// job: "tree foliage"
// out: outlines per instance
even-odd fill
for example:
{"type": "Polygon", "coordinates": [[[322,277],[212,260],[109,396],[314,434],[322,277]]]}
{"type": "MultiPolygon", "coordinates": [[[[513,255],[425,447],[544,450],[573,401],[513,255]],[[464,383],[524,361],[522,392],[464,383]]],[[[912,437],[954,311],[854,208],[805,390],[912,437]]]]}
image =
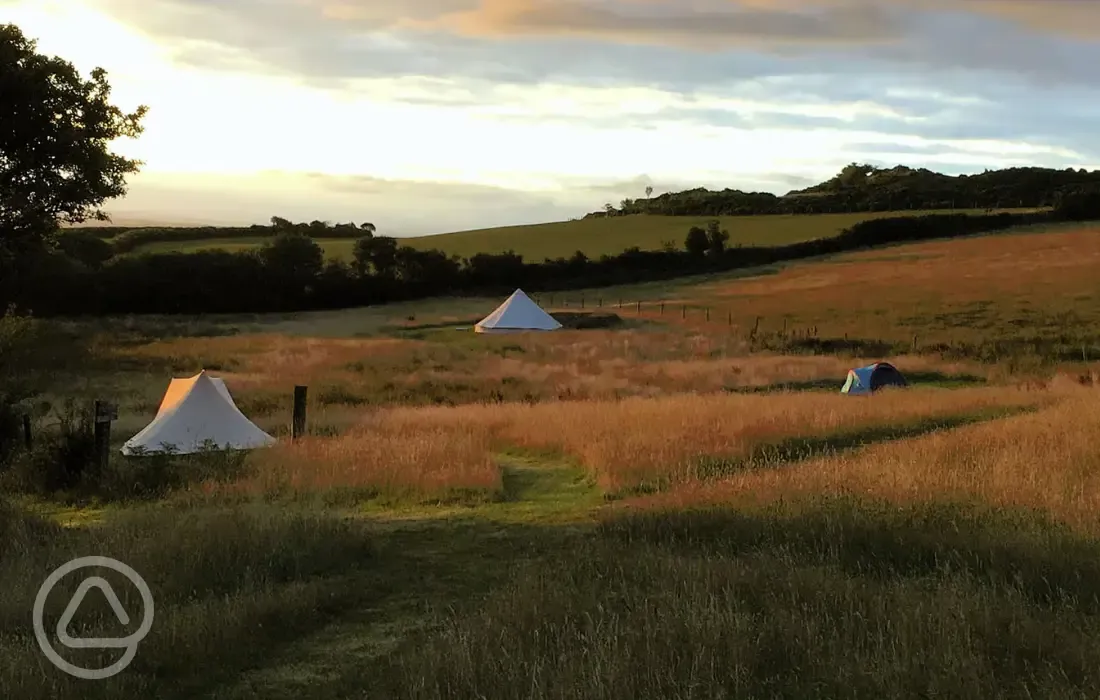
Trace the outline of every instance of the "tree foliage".
{"type": "Polygon", "coordinates": [[[700,257],[706,254],[709,244],[706,230],[697,226],[692,226],[688,231],[684,244],[685,250],[691,255],[695,257],[700,257]]]}
{"type": "Polygon", "coordinates": [[[726,245],[730,237],[728,231],[722,229],[718,220],[712,220],[707,223],[706,234],[707,244],[706,253],[712,257],[720,257],[726,252],[726,245]]]}
{"type": "Polygon", "coordinates": [[[106,72],[97,67],[85,81],[71,64],[61,59],[37,54],[35,41],[29,39],[13,24],[0,25],[0,307],[14,298],[28,267],[39,263],[61,222],[75,223],[91,219],[107,219],[100,206],[107,200],[126,193],[125,176],[137,171],[141,162],[116,155],[109,148],[110,142],[121,137],[135,137],[141,133],[140,122],[147,110],[143,105],[129,115],[111,104],[106,72]]]}
{"type": "Polygon", "coordinates": [[[25,241],[42,240],[56,229],[57,222],[77,222],[107,218],[100,208],[105,201],[125,194],[127,175],[137,172],[141,163],[110,152],[110,142],[121,137],[138,137],[147,108],[143,106],[128,114],[109,102],[111,90],[104,69],[93,69],[89,80],[83,79],[71,63],[57,57],[49,57],[36,53],[36,42],[25,37],[16,25],[0,25],[0,93],[3,97],[3,107],[0,111],[0,235],[9,248],[25,241]]]}

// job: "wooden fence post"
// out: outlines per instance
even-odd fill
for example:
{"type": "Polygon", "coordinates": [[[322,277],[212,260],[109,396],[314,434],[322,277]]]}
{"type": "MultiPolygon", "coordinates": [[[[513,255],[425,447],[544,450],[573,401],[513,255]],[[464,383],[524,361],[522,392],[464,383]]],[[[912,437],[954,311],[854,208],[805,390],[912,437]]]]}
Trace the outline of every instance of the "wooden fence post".
{"type": "Polygon", "coordinates": [[[29,414],[24,414],[22,417],[22,422],[24,442],[24,446],[28,450],[32,448],[33,442],[31,418],[29,414]]]}
{"type": "Polygon", "coordinates": [[[583,294],[581,295],[580,304],[580,308],[584,310],[585,304],[585,298],[583,294]]]}
{"type": "Polygon", "coordinates": [[[710,307],[706,307],[705,310],[705,319],[708,323],[710,320],[710,307]]]}
{"type": "Polygon", "coordinates": [[[639,300],[637,303],[637,314],[639,314],[640,316],[641,310],[641,306],[642,302],[639,300]]]}
{"type": "Polygon", "coordinates": [[[731,310],[728,314],[727,324],[732,327],[732,312],[731,310]]]}
{"type": "Polygon", "coordinates": [[[94,444],[97,460],[97,467],[101,474],[109,466],[110,443],[111,421],[117,418],[117,407],[105,401],[97,400],[94,402],[93,431],[94,444]]]}
{"type": "Polygon", "coordinates": [[[598,297],[598,299],[597,303],[598,307],[602,308],[602,297],[598,297]]]}
{"type": "Polygon", "coordinates": [[[682,319],[686,319],[686,305],[682,305],[682,319]]]}
{"type": "Polygon", "coordinates": [[[662,315],[664,314],[665,306],[665,302],[662,301],[660,304],[660,314],[662,315]]]}
{"type": "Polygon", "coordinates": [[[307,386],[294,386],[294,393],[292,427],[292,440],[298,440],[305,432],[306,426],[307,386]]]}

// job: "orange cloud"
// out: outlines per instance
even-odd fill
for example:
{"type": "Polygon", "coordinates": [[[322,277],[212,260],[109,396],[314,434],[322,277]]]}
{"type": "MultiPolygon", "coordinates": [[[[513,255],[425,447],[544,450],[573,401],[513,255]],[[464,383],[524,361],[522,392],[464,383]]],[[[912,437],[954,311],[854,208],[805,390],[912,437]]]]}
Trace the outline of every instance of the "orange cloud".
{"type": "Polygon", "coordinates": [[[401,27],[450,30],[469,36],[572,36],[609,39],[632,43],[688,43],[700,48],[715,48],[729,45],[874,43],[900,38],[902,28],[889,13],[867,6],[860,7],[849,0],[812,0],[798,4],[792,0],[731,0],[724,2],[695,2],[684,0],[675,3],[658,0],[630,0],[616,4],[584,2],[577,0],[482,0],[476,8],[442,14],[429,20],[402,21],[401,27]],[[807,5],[828,11],[806,12],[807,5]]]}
{"type": "Polygon", "coordinates": [[[329,19],[376,22],[385,18],[396,27],[451,31],[470,36],[578,36],[604,38],[635,43],[682,43],[688,40],[710,46],[726,44],[808,43],[814,44],[882,42],[899,35],[905,27],[901,13],[962,12],[1007,20],[1028,29],[1083,38],[1100,38],[1100,0],[618,0],[614,2],[587,0],[343,0],[322,0],[323,13],[329,19]]]}

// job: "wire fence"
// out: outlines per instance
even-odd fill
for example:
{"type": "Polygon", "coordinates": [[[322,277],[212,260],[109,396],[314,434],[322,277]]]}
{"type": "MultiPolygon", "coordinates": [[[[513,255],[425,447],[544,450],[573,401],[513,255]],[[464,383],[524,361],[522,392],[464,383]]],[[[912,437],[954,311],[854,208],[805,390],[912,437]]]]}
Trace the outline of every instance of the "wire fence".
{"type": "MultiPolygon", "coordinates": [[[[570,312],[574,310],[587,313],[602,312],[612,313],[622,318],[650,318],[684,322],[694,325],[705,324],[714,328],[724,327],[754,346],[785,346],[793,343],[813,347],[817,345],[842,348],[850,341],[848,332],[838,333],[837,337],[825,339],[820,336],[818,325],[800,324],[788,317],[770,318],[758,315],[747,318],[729,307],[658,299],[629,299],[623,296],[616,296],[558,293],[544,293],[531,298],[547,311],[570,312]]],[[[913,352],[921,352],[920,337],[913,335],[911,341],[907,339],[903,342],[913,352]]]]}
{"type": "Polygon", "coordinates": [[[546,293],[532,297],[535,302],[548,311],[608,312],[623,317],[654,317],[728,327],[732,332],[745,333],[746,339],[754,340],[766,334],[787,338],[815,338],[819,335],[817,326],[795,326],[786,318],[776,319],[775,328],[762,328],[766,321],[764,316],[756,316],[748,323],[728,307],[696,304],[680,301],[645,299],[629,299],[622,296],[546,293]]]}

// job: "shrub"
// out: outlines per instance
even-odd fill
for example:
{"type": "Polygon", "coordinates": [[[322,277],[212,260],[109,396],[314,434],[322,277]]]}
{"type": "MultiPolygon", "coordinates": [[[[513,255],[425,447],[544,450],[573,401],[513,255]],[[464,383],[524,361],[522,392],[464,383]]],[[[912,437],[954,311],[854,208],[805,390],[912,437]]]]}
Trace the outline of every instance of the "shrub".
{"type": "Polygon", "coordinates": [[[87,412],[80,412],[69,406],[66,411],[58,416],[59,420],[56,433],[50,433],[40,436],[39,441],[28,451],[17,454],[13,460],[9,471],[5,476],[10,487],[15,490],[42,495],[73,489],[80,485],[83,480],[94,467],[96,457],[93,424],[87,412]]]}

